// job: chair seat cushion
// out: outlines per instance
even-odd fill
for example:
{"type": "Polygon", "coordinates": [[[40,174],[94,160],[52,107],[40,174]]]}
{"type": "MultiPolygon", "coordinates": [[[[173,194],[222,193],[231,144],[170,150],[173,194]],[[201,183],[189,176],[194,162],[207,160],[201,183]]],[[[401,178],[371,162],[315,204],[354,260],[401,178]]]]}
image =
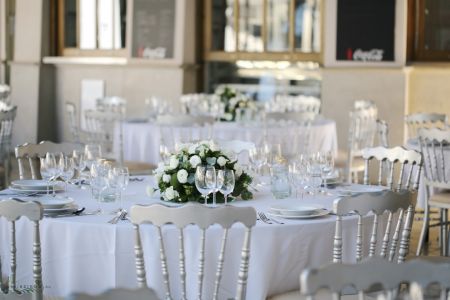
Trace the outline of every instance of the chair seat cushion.
{"type": "Polygon", "coordinates": [[[442,208],[450,208],[450,190],[444,190],[442,191],[433,193],[435,194],[431,196],[429,200],[429,205],[432,206],[442,208]]]}

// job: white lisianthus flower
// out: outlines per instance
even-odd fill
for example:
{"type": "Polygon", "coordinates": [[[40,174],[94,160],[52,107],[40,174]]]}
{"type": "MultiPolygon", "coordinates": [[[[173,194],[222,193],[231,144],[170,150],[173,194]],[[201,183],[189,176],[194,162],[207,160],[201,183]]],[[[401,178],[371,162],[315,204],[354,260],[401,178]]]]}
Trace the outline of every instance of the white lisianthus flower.
{"type": "Polygon", "coordinates": [[[238,164],[237,163],[234,165],[234,169],[236,177],[240,177],[241,176],[243,172],[242,167],[238,164]]]}
{"type": "Polygon", "coordinates": [[[179,183],[183,184],[187,182],[188,174],[188,172],[186,170],[182,169],[177,172],[177,179],[179,183]]]}
{"type": "Polygon", "coordinates": [[[154,172],[156,174],[160,174],[164,173],[165,167],[165,166],[163,162],[159,162],[161,163],[158,163],[158,165],[154,172]]]}
{"type": "Polygon", "coordinates": [[[176,169],[178,166],[179,162],[178,158],[174,155],[170,157],[169,165],[170,169],[176,169]]]}
{"type": "Polygon", "coordinates": [[[173,186],[170,186],[170,187],[166,189],[164,194],[165,198],[165,199],[169,200],[173,200],[175,198],[179,196],[179,194],[178,192],[174,190],[173,186]]]}
{"type": "Polygon", "coordinates": [[[195,168],[201,163],[201,160],[199,156],[197,155],[195,155],[191,157],[189,161],[192,167],[195,168]]]}
{"type": "Polygon", "coordinates": [[[195,154],[197,146],[196,144],[191,144],[188,149],[188,153],[191,154],[195,154]]]}
{"type": "Polygon", "coordinates": [[[171,179],[171,176],[167,174],[164,174],[162,177],[162,181],[166,183],[169,183],[171,179]]]}
{"type": "Polygon", "coordinates": [[[146,191],[147,196],[152,197],[153,197],[154,193],[155,193],[156,189],[151,186],[147,186],[146,191]]]}
{"type": "Polygon", "coordinates": [[[217,164],[221,167],[225,166],[226,162],[227,164],[227,159],[225,157],[221,156],[217,159],[217,164]]]}
{"type": "Polygon", "coordinates": [[[217,151],[218,149],[218,145],[211,140],[210,143],[210,150],[213,151],[217,151]]]}
{"type": "Polygon", "coordinates": [[[162,178],[162,173],[156,173],[155,176],[156,181],[159,182],[162,178]]]}
{"type": "Polygon", "coordinates": [[[200,158],[201,157],[205,157],[205,150],[206,149],[202,148],[199,153],[200,158]]]}

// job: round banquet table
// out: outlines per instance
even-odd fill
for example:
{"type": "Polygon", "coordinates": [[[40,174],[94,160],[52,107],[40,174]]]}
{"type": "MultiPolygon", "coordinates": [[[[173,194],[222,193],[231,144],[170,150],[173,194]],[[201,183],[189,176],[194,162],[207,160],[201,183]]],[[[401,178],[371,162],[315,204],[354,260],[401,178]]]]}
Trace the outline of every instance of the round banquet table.
{"type": "MultiPolygon", "coordinates": [[[[159,126],[157,124],[144,122],[124,122],[122,126],[123,134],[123,147],[124,159],[130,161],[138,161],[156,164],[160,161],[159,152],[159,148],[161,141],[159,126]]],[[[249,124],[245,125],[234,122],[216,122],[212,127],[212,136],[218,140],[240,140],[252,142],[257,145],[262,143],[264,138],[264,127],[260,124],[249,124]]],[[[320,118],[314,121],[311,126],[310,137],[310,147],[311,151],[330,151],[337,155],[337,139],[336,124],[334,120],[320,118]]],[[[302,127],[297,125],[289,124],[273,124],[267,127],[267,142],[272,144],[281,143],[282,148],[287,147],[292,147],[292,142],[296,140],[295,136],[302,127]]],[[[114,149],[115,153],[119,153],[120,145],[118,136],[120,131],[116,130],[114,142],[114,149]]],[[[201,131],[198,126],[195,130],[201,131]]]]}
{"type": "MultiPolygon", "coordinates": [[[[134,256],[134,237],[133,226],[128,220],[124,220],[115,225],[106,223],[113,215],[82,215],[76,216],[51,218],[46,217],[41,222],[42,264],[43,269],[44,295],[62,297],[74,292],[84,292],[96,294],[113,287],[123,287],[132,288],[137,286],[134,256]]],[[[258,220],[252,231],[250,264],[247,291],[247,299],[264,299],[268,296],[297,289],[299,288],[299,275],[302,270],[309,267],[317,267],[332,260],[332,245],[336,216],[328,215],[320,218],[297,220],[283,219],[284,224],[267,224],[258,220]]],[[[241,224],[236,224],[229,232],[225,267],[220,290],[220,299],[227,299],[233,297],[235,292],[244,228],[241,224]]],[[[155,229],[151,224],[141,226],[148,284],[156,290],[162,300],[164,291],[155,229]]],[[[18,250],[17,280],[19,284],[24,285],[32,283],[32,224],[23,218],[16,223],[18,250]]],[[[185,229],[185,245],[188,299],[196,299],[200,230],[194,226],[190,226],[185,229]]],[[[292,203],[318,204],[331,209],[336,196],[305,197],[303,200],[291,198],[276,201],[265,188],[254,194],[254,200],[232,202],[236,206],[252,206],[258,211],[267,212],[272,204],[292,203]]],[[[206,242],[206,262],[204,288],[205,299],[210,297],[214,285],[216,262],[220,248],[222,229],[217,224],[207,231],[206,242]]],[[[171,224],[163,228],[172,291],[175,295],[174,299],[179,299],[180,291],[178,261],[178,231],[171,224]]],[[[155,184],[153,177],[145,177],[144,182],[131,182],[124,194],[124,206],[128,207],[136,203],[144,204],[163,203],[156,197],[149,197],[145,195],[146,186],[155,184]]],[[[353,261],[357,226],[356,216],[348,216],[343,219],[344,237],[344,261],[353,261]]],[[[86,207],[86,211],[91,211],[97,208],[97,203],[91,200],[89,191],[70,186],[66,195],[72,197],[80,207],[86,207]]],[[[0,248],[4,273],[9,267],[9,232],[6,221],[2,220],[0,230],[1,238],[3,242],[0,248]]],[[[368,217],[363,220],[369,225],[372,218],[368,217]]],[[[363,226],[368,234],[372,226],[363,226]]],[[[114,204],[107,209],[114,209],[114,204]]]]}

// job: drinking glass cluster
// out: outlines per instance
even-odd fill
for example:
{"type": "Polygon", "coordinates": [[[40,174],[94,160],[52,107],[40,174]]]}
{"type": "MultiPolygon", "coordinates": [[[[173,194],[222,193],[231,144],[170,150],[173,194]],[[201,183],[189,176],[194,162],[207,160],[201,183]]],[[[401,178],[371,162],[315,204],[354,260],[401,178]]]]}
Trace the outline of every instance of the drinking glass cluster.
{"type": "Polygon", "coordinates": [[[228,195],[232,193],[234,189],[235,183],[235,178],[233,170],[226,169],[220,170],[216,170],[214,166],[208,165],[201,165],[196,168],[195,177],[195,185],[197,189],[203,196],[205,200],[205,206],[207,203],[208,195],[213,194],[213,206],[216,206],[216,194],[219,190],[224,196],[225,204],[227,204],[228,195]]]}

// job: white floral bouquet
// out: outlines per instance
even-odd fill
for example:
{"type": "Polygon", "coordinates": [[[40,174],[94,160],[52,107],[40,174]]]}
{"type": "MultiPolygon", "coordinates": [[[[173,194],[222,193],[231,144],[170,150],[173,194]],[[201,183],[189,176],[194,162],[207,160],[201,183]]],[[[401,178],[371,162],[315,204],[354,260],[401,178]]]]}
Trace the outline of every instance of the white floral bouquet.
{"type": "Polygon", "coordinates": [[[254,101],[250,97],[235,90],[227,86],[219,88],[215,90],[215,95],[220,98],[220,100],[224,105],[224,114],[222,118],[223,121],[235,121],[236,117],[236,108],[247,109],[251,109],[256,110],[257,108],[254,101]]]}
{"type": "MultiPolygon", "coordinates": [[[[253,195],[248,189],[253,179],[241,168],[237,161],[231,161],[228,155],[219,149],[213,141],[203,141],[196,143],[182,144],[177,152],[171,155],[167,163],[160,163],[155,171],[155,174],[161,194],[161,199],[165,201],[180,202],[196,201],[200,202],[204,201],[195,185],[195,173],[197,165],[213,165],[217,170],[222,169],[229,169],[234,170],[235,176],[235,186],[231,196],[234,197],[239,197],[244,200],[252,199],[253,195]]],[[[223,202],[223,194],[217,193],[216,197],[218,203],[223,202]]]]}

